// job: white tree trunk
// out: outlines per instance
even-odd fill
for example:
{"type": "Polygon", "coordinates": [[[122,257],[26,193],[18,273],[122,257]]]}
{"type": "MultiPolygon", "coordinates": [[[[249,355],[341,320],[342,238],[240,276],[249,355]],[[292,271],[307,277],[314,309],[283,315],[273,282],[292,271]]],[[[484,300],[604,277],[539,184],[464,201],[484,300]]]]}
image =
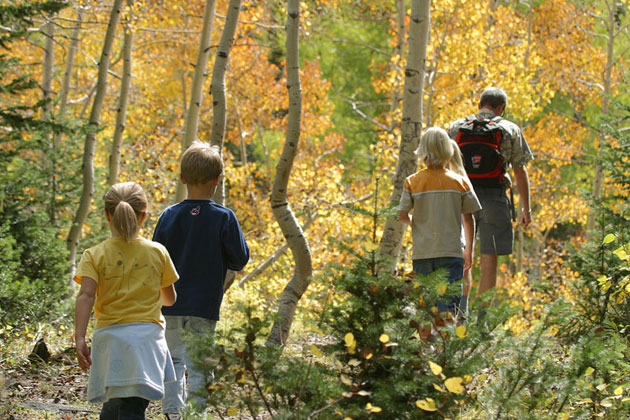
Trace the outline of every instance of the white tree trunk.
{"type": "Polygon", "coordinates": [[[42,114],[41,119],[44,121],[51,121],[51,113],[53,108],[52,97],[53,96],[52,87],[54,64],[54,48],[55,24],[52,15],[48,19],[43,31],[45,35],[44,53],[42,75],[42,92],[43,100],[48,101],[42,108],[42,114]]]}
{"type": "MultiPolygon", "coordinates": [[[[41,110],[41,121],[48,121],[52,120],[53,103],[52,99],[53,95],[52,89],[52,85],[54,69],[54,48],[55,24],[53,20],[53,16],[49,16],[48,21],[44,27],[43,32],[45,36],[44,51],[44,55],[42,65],[42,82],[41,86],[42,92],[42,98],[45,102],[41,110]]],[[[54,155],[54,138],[50,134],[46,134],[46,143],[50,145],[52,153],[51,154],[52,161],[44,160],[46,164],[50,164],[51,170],[50,189],[51,199],[48,211],[50,223],[54,224],[56,216],[55,205],[54,207],[55,197],[55,181],[54,170],[55,166],[54,155]]]]}
{"type": "Polygon", "coordinates": [[[312,260],[310,248],[302,230],[287,200],[287,187],[294,159],[297,154],[301,127],[302,96],[299,71],[299,32],[300,0],[288,0],[287,35],[286,43],[287,65],[287,80],[289,95],[289,112],[286,138],[281,157],[278,163],[270,200],[274,217],[278,223],[292,252],[295,264],[295,270],[293,276],[278,299],[278,316],[267,339],[267,345],[283,346],[286,342],[292,324],[298,301],[306,290],[310,282],[312,274],[312,260]]]}
{"type": "MultiPolygon", "coordinates": [[[[219,146],[221,152],[223,147],[227,114],[227,109],[225,79],[225,75],[229,57],[233,44],[240,12],[241,4],[241,0],[230,0],[226,17],[225,25],[223,30],[216,57],[213,70],[210,93],[213,101],[213,120],[211,140],[211,144],[219,146]]],[[[224,177],[222,177],[213,198],[217,203],[224,204],[225,198],[225,192],[224,177]]]]}
{"type": "MultiPolygon", "coordinates": [[[[216,0],[206,0],[201,36],[195,69],[193,77],[190,100],[187,111],[182,144],[182,153],[197,137],[199,118],[203,95],[203,89],[210,52],[211,32],[216,10],[216,0]]],[[[185,198],[185,189],[179,180],[176,191],[176,201],[179,202],[185,198]]]]}
{"type": "MultiPolygon", "coordinates": [[[[64,74],[61,89],[59,93],[59,99],[58,118],[62,120],[65,116],[68,98],[74,65],[76,52],[78,48],[79,38],[82,22],[82,13],[78,11],[76,25],[73,30],[71,35],[71,39],[66,58],[64,74]]],[[[57,210],[56,206],[57,188],[57,156],[58,150],[62,137],[61,133],[53,133],[52,149],[51,197],[50,206],[50,215],[51,223],[55,226],[57,219],[57,210]]]]}
{"type": "MultiPolygon", "coordinates": [[[[406,15],[405,0],[396,0],[395,5],[396,3],[396,46],[394,52],[395,56],[402,57],[405,50],[405,44],[406,26],[405,21],[406,15]]],[[[401,97],[401,85],[397,82],[392,87],[390,111],[392,113],[399,109],[401,97]]],[[[396,72],[401,71],[400,67],[396,66],[396,72]]]]}
{"type": "MultiPolygon", "coordinates": [[[[430,18],[430,0],[413,0],[409,30],[409,45],[403,97],[402,134],[398,162],[393,182],[393,190],[390,199],[390,206],[396,205],[400,199],[405,178],[413,173],[417,167],[417,157],[414,153],[418,145],[422,126],[422,97],[424,84],[426,49],[428,41],[430,18]]],[[[380,256],[390,261],[385,268],[390,269],[395,268],[405,227],[395,216],[386,221],[379,249],[380,256]]]]}
{"type": "Polygon", "coordinates": [[[66,57],[64,76],[60,93],[59,108],[58,112],[60,115],[64,115],[66,110],[74,66],[76,52],[78,49],[80,33],[82,26],[83,17],[81,9],[77,13],[77,19],[71,35],[71,38],[66,57]]]}
{"type": "Polygon", "coordinates": [[[94,187],[94,171],[93,162],[96,136],[100,122],[101,112],[105,98],[110,58],[116,32],[116,28],[119,22],[122,5],[122,0],[114,0],[100,60],[98,66],[98,78],[96,91],[89,120],[89,124],[85,140],[82,165],[83,187],[79,205],[67,238],[67,244],[69,251],[69,259],[72,263],[72,271],[74,272],[75,257],[83,226],[90,210],[94,187]]]}
{"type": "Polygon", "coordinates": [[[111,148],[109,160],[109,164],[108,185],[113,185],[118,182],[118,178],[120,167],[120,158],[123,135],[125,127],[127,110],[132,76],[132,62],[133,34],[131,25],[126,24],[125,29],[123,49],[123,73],[121,81],[119,100],[117,109],[116,122],[111,148]]]}

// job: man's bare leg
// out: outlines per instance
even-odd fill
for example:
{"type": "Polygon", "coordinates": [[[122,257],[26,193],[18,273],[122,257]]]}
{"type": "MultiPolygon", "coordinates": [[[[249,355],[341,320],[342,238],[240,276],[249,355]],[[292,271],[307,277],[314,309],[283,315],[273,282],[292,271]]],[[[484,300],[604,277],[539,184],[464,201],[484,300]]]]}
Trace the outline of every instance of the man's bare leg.
{"type": "MultiPolygon", "coordinates": [[[[498,256],[495,254],[482,254],[480,259],[481,263],[481,276],[477,292],[477,297],[496,287],[497,273],[497,268],[498,256]]],[[[482,324],[486,314],[486,308],[488,304],[483,304],[479,308],[477,320],[478,324],[482,324]]]]}
{"type": "Polygon", "coordinates": [[[498,255],[494,254],[482,254],[480,259],[481,261],[481,278],[479,282],[479,286],[477,292],[477,297],[496,286],[497,278],[497,271],[498,255]]]}

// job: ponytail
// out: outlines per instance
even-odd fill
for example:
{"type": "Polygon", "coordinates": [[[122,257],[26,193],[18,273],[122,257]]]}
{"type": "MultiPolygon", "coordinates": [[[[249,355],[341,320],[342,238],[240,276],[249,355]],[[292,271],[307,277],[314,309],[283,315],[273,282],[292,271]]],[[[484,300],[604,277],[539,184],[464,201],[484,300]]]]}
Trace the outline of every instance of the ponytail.
{"type": "Polygon", "coordinates": [[[145,193],[139,185],[133,182],[126,182],[113,185],[105,196],[105,210],[111,217],[112,226],[123,239],[128,242],[136,237],[140,228],[139,219],[142,215],[146,213],[148,205],[145,193]]]}
{"type": "Polygon", "coordinates": [[[112,224],[116,230],[125,241],[128,242],[133,239],[139,230],[138,221],[138,217],[130,204],[124,201],[120,201],[117,206],[112,217],[112,224]]]}

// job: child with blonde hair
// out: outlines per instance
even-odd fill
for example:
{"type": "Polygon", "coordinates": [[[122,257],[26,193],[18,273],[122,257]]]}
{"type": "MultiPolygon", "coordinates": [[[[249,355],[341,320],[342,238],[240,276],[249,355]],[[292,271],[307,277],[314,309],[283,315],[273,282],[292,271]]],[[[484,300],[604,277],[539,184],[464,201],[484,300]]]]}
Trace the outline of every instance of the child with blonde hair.
{"type": "Polygon", "coordinates": [[[213,373],[197,365],[193,357],[193,341],[184,340],[185,335],[212,342],[220,312],[227,270],[241,271],[249,260],[249,249],[236,216],[232,210],[212,200],[224,168],[219,148],[200,141],[194,141],[182,154],[180,166],[180,178],[187,190],[186,199],[164,210],[158,221],[152,239],[163,244],[169,252],[181,277],[176,286],[178,302],[162,311],[166,319],[166,338],[175,368],[177,380],[167,385],[161,408],[168,420],[180,419],[188,401],[197,412],[207,408],[208,386],[213,382],[213,373]]]}
{"type": "Polygon", "coordinates": [[[139,230],[147,215],[147,200],[144,192],[138,184],[131,182],[114,184],[105,196],[105,216],[111,229],[111,237],[99,244],[85,251],[78,265],[74,280],[81,285],[76,301],[75,326],[75,337],[78,362],[83,370],[90,370],[87,400],[93,403],[104,402],[100,415],[100,420],[121,419],[144,419],[149,400],[159,400],[163,398],[165,382],[173,381],[175,376],[164,333],[165,320],[161,314],[161,305],[171,305],[177,300],[173,283],[178,280],[178,275],[164,246],[138,236],[139,230]],[[92,339],[92,352],[86,343],[86,331],[93,308],[95,313],[96,323],[92,339]]]}
{"type": "MultiPolygon", "coordinates": [[[[399,206],[399,220],[412,226],[413,253],[412,258],[414,271],[419,274],[427,275],[441,268],[447,270],[449,282],[461,281],[465,270],[470,269],[472,263],[474,224],[472,213],[482,209],[464,169],[459,148],[455,141],[450,139],[446,131],[438,127],[430,127],[421,137],[419,146],[416,152],[426,167],[418,172],[406,178],[399,206]]],[[[438,311],[446,312],[466,311],[469,284],[465,286],[462,296],[449,296],[446,302],[438,302],[438,311]]]]}

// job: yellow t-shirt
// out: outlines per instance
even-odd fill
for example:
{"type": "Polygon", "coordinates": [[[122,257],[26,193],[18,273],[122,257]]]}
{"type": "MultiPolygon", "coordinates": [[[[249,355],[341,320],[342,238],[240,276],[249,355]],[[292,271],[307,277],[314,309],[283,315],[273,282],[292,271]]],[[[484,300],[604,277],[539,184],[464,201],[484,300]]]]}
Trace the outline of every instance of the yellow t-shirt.
{"type": "Polygon", "coordinates": [[[137,237],[128,243],[119,237],[113,237],[85,251],[78,265],[74,280],[80,284],[85,276],[97,282],[97,288],[94,309],[97,329],[114,324],[133,322],[149,322],[156,323],[164,327],[164,319],[161,313],[161,304],[160,288],[173,284],[179,277],[167,251],[163,245],[143,238],[137,237]]]}

